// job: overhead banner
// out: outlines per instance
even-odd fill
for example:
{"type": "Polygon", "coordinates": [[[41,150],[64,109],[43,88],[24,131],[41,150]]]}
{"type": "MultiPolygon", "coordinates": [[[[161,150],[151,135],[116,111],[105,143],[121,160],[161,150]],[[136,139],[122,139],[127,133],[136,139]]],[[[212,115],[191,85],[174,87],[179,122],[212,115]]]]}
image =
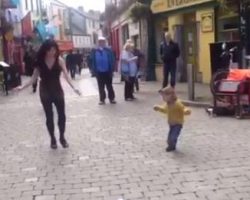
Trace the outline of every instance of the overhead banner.
{"type": "Polygon", "coordinates": [[[16,5],[10,0],[2,0],[2,8],[6,9],[11,8],[16,8],[16,5]]]}
{"type": "Polygon", "coordinates": [[[151,5],[151,9],[153,13],[157,13],[166,12],[183,8],[199,4],[215,1],[213,0],[153,0],[151,5]]]}
{"type": "Polygon", "coordinates": [[[31,12],[28,12],[26,16],[21,20],[22,31],[22,35],[25,36],[32,36],[33,34],[32,21],[31,16],[31,12]]]}
{"type": "Polygon", "coordinates": [[[4,9],[13,8],[18,8],[16,7],[20,4],[19,0],[2,0],[0,2],[2,1],[2,6],[4,9]]]}

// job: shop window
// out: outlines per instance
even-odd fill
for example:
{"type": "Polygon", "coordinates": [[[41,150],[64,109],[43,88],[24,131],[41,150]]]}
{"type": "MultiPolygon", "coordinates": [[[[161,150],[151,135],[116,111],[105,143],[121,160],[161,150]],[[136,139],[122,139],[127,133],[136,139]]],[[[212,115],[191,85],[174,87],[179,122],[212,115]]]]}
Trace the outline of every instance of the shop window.
{"type": "Polygon", "coordinates": [[[127,24],[123,26],[122,29],[122,41],[124,45],[126,42],[129,38],[129,29],[128,24],[127,24]]]}
{"type": "Polygon", "coordinates": [[[238,1],[234,0],[229,0],[222,2],[220,8],[218,11],[218,21],[217,25],[218,35],[218,40],[221,41],[237,41],[240,39],[239,28],[239,16],[238,5],[238,1]]]}

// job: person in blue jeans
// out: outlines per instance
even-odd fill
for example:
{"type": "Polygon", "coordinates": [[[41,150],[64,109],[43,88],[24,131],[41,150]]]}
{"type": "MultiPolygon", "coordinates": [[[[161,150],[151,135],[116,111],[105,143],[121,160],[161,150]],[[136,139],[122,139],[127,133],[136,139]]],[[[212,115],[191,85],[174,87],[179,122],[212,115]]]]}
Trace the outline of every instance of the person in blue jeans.
{"type": "Polygon", "coordinates": [[[113,75],[113,71],[115,62],[114,55],[112,50],[106,46],[106,39],[103,37],[99,37],[98,40],[98,46],[94,49],[92,50],[91,55],[91,59],[92,65],[91,63],[92,71],[97,79],[98,86],[99,90],[99,94],[100,100],[99,105],[104,105],[106,97],[105,86],[108,92],[108,97],[111,104],[116,104],[115,97],[115,95],[112,83],[113,75]]]}
{"type": "Polygon", "coordinates": [[[168,152],[174,151],[176,148],[177,142],[183,126],[184,120],[184,115],[190,115],[191,113],[190,109],[185,108],[181,101],[177,98],[175,91],[172,87],[166,87],[162,89],[159,92],[162,97],[164,102],[165,102],[163,106],[158,105],[154,106],[154,110],[162,113],[165,114],[168,119],[169,129],[168,138],[167,140],[168,146],[166,150],[168,152]]]}

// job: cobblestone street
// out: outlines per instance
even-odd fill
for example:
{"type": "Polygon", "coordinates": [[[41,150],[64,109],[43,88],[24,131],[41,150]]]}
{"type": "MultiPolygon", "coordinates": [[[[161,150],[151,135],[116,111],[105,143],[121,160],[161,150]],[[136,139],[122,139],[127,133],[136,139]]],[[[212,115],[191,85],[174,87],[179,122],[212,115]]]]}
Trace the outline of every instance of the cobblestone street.
{"type": "Polygon", "coordinates": [[[249,121],[230,118],[209,118],[203,110],[196,108],[192,109],[192,115],[188,117],[179,142],[178,149],[175,153],[165,153],[167,128],[166,118],[154,112],[152,108],[154,104],[162,102],[156,91],[150,90],[148,86],[154,83],[144,83],[140,92],[136,95],[138,100],[134,102],[124,102],[123,97],[123,85],[119,83],[114,83],[118,105],[111,105],[99,106],[96,81],[85,74],[82,78],[75,81],[83,93],[83,97],[78,97],[65,85],[67,117],[67,131],[66,136],[70,145],[69,149],[50,150],[49,145],[49,139],[45,124],[44,114],[37,94],[31,94],[31,88],[18,94],[11,94],[8,98],[1,94],[0,99],[0,137],[1,143],[0,150],[0,200],[140,200],[250,200],[250,158],[249,121]]]}

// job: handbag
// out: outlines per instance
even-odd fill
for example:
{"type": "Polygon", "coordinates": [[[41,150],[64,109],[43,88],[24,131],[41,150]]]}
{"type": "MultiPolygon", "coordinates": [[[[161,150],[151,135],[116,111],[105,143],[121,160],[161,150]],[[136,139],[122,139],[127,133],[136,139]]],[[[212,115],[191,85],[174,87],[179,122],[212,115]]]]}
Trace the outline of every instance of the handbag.
{"type": "Polygon", "coordinates": [[[121,62],[121,73],[122,75],[126,75],[129,76],[130,69],[129,64],[130,63],[121,62]]]}

